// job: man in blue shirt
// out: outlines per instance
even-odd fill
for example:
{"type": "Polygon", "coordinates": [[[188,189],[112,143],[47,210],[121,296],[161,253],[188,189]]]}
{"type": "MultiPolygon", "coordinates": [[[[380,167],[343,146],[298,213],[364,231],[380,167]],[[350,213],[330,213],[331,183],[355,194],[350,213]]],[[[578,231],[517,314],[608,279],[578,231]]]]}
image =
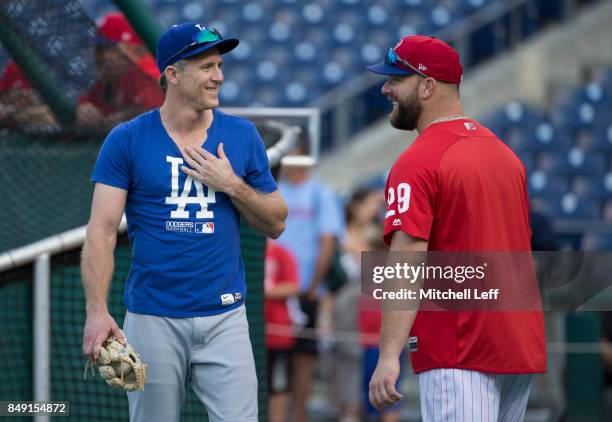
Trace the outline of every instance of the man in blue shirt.
{"type": "MultiPolygon", "coordinates": [[[[292,390],[292,408],[291,421],[302,422],[307,420],[306,406],[309,396],[317,361],[318,348],[316,340],[307,337],[316,327],[323,328],[328,324],[318,324],[331,316],[329,310],[333,303],[331,297],[324,297],[320,304],[321,293],[324,289],[323,283],[344,228],[341,214],[335,192],[312,176],[311,171],[315,163],[309,156],[286,156],[283,160],[283,177],[278,189],[287,202],[289,210],[285,231],[278,241],[293,253],[298,263],[300,279],[300,308],[305,317],[304,326],[306,336],[299,333],[293,357],[292,390]]],[[[301,144],[296,152],[304,153],[305,147],[301,144]]]]}
{"type": "Polygon", "coordinates": [[[257,383],[244,306],[246,290],[244,269],[240,254],[239,221],[241,215],[252,226],[273,239],[283,232],[287,209],[271,175],[263,143],[253,124],[246,120],[217,111],[219,90],[223,80],[221,55],[238,46],[238,39],[223,39],[218,33],[192,21],[171,27],[160,38],[157,48],[157,62],[166,96],[163,105],[113,129],[102,146],[92,176],[95,185],[92,210],[82,257],[82,275],[87,303],[87,318],[84,331],[83,352],[91,359],[97,359],[102,341],[111,333],[125,344],[126,339],[108,311],[107,297],[113,270],[117,227],[125,210],[132,249],[132,263],[125,289],[126,314],[124,329],[127,337],[149,366],[148,380],[144,390],[128,394],[131,421],[178,421],[187,383],[191,382],[192,387],[204,404],[211,421],[232,420],[257,421],[257,383]]]}

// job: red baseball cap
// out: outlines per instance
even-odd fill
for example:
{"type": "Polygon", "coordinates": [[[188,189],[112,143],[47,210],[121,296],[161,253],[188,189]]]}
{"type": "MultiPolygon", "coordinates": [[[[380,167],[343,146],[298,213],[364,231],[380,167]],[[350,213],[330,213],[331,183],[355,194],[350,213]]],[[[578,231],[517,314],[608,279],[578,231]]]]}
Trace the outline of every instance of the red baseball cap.
{"type": "Polygon", "coordinates": [[[32,86],[18,66],[14,61],[9,61],[6,65],[0,77],[0,91],[4,91],[17,88],[28,89],[32,86]]]}
{"type": "Polygon", "coordinates": [[[113,12],[105,15],[101,20],[98,26],[96,40],[98,44],[113,44],[119,42],[131,43],[132,44],[141,45],[142,42],[123,14],[118,12],[113,12]]]}
{"type": "Polygon", "coordinates": [[[369,71],[384,75],[406,75],[419,74],[425,77],[430,77],[445,82],[456,84],[461,84],[463,70],[458,52],[448,44],[441,40],[431,36],[414,35],[404,37],[393,47],[388,50],[384,62],[366,67],[369,71]]]}

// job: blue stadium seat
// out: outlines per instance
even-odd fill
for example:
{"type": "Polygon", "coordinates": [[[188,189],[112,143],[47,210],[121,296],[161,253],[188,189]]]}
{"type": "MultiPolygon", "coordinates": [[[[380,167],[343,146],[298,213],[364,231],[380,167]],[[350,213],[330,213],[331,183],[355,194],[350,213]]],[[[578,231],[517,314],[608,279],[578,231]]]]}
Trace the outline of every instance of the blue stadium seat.
{"type": "Polygon", "coordinates": [[[397,41],[405,36],[419,34],[432,34],[435,30],[431,25],[426,15],[419,13],[414,13],[410,15],[406,14],[403,16],[399,15],[400,21],[394,34],[390,33],[392,41],[397,41]]]}
{"type": "Polygon", "coordinates": [[[286,20],[273,20],[265,32],[267,35],[267,41],[276,45],[283,46],[288,44],[292,44],[294,40],[297,40],[297,32],[300,26],[286,20]]]}
{"type": "Polygon", "coordinates": [[[486,6],[492,2],[492,0],[459,0],[459,7],[463,10],[464,14],[472,13],[486,6]]]}
{"type": "Polygon", "coordinates": [[[235,103],[238,99],[240,95],[240,88],[239,84],[235,81],[231,79],[226,78],[220,92],[220,97],[224,104],[231,104],[235,103]]]}
{"type": "Polygon", "coordinates": [[[270,82],[276,80],[279,76],[282,71],[281,66],[283,65],[273,60],[262,60],[257,64],[256,71],[257,79],[262,82],[270,82]]]}
{"type": "Polygon", "coordinates": [[[582,175],[573,177],[570,186],[571,186],[570,190],[578,196],[582,198],[592,198],[598,200],[609,198],[612,198],[612,172],[608,172],[607,174],[595,176],[582,175]]]}
{"type": "Polygon", "coordinates": [[[330,15],[329,10],[327,10],[321,2],[312,1],[307,3],[302,7],[301,12],[301,17],[304,23],[308,25],[323,25],[327,23],[327,19],[330,15]]]}
{"type": "Polygon", "coordinates": [[[537,124],[533,130],[528,134],[529,140],[528,148],[540,151],[561,151],[569,149],[573,144],[571,136],[565,130],[560,130],[549,121],[545,120],[537,124]]]}
{"type": "Polygon", "coordinates": [[[516,148],[520,147],[526,149],[536,152],[541,151],[559,151],[557,152],[566,151],[574,145],[572,137],[563,132],[558,132],[554,131],[553,127],[547,123],[543,123],[538,125],[533,129],[524,130],[519,127],[512,127],[506,131],[506,137],[508,144],[516,148]]]}
{"type": "Polygon", "coordinates": [[[431,26],[437,30],[447,27],[458,17],[458,9],[453,9],[449,7],[444,4],[437,4],[429,11],[428,16],[428,21],[431,26]]]}
{"type": "Polygon", "coordinates": [[[574,134],[574,146],[582,149],[592,155],[606,155],[612,152],[612,126],[609,124],[599,126],[593,129],[585,128],[578,129],[574,134]]]}
{"type": "Polygon", "coordinates": [[[600,175],[604,173],[606,166],[606,157],[590,155],[583,150],[574,147],[568,151],[553,152],[549,151],[540,152],[537,157],[536,162],[536,168],[544,171],[548,173],[567,174],[573,174],[578,175],[582,174],[589,175],[600,175]]]}
{"type": "Polygon", "coordinates": [[[521,161],[525,167],[527,174],[529,174],[536,169],[536,165],[535,156],[533,152],[529,150],[518,150],[520,151],[515,151],[515,153],[521,161]]]}
{"type": "Polygon", "coordinates": [[[386,25],[390,25],[393,19],[394,9],[386,7],[386,5],[378,3],[373,4],[369,4],[367,7],[365,17],[366,17],[368,26],[373,27],[377,27],[386,25]]]}
{"type": "Polygon", "coordinates": [[[590,133],[591,135],[591,141],[592,149],[601,153],[612,153],[612,122],[605,122],[605,123],[597,125],[591,129],[590,133]]]}
{"type": "MultiPolygon", "coordinates": [[[[175,5],[163,4],[156,8],[156,14],[162,23],[167,26],[184,20],[181,15],[181,10],[175,5]]],[[[102,12],[100,11],[98,17],[108,12],[102,12]]]]}
{"type": "Polygon", "coordinates": [[[358,51],[357,64],[361,69],[373,63],[379,62],[383,60],[386,54],[388,46],[388,43],[377,42],[372,40],[361,45],[358,51]]]}
{"type": "Polygon", "coordinates": [[[516,152],[525,150],[529,149],[529,145],[528,145],[530,141],[527,137],[524,130],[519,126],[514,126],[507,129],[504,133],[502,139],[512,150],[516,152]]]}
{"type": "Polygon", "coordinates": [[[590,82],[584,86],[577,88],[571,95],[571,101],[575,103],[579,103],[586,102],[594,104],[609,103],[611,99],[607,87],[602,84],[594,81],[590,82]]]}
{"type": "Polygon", "coordinates": [[[601,68],[599,69],[598,70],[598,81],[609,90],[612,90],[612,69],[608,68],[601,68]]]}
{"type": "Polygon", "coordinates": [[[400,11],[404,10],[410,13],[420,12],[430,10],[434,7],[435,3],[434,0],[396,0],[395,2],[396,10],[400,11]]]}
{"type": "Polygon", "coordinates": [[[547,214],[556,218],[569,219],[594,220],[600,218],[601,210],[599,202],[584,200],[580,199],[576,194],[569,192],[562,196],[559,201],[553,202],[547,204],[547,214]]]}
{"type": "Polygon", "coordinates": [[[257,88],[250,104],[250,106],[256,106],[271,107],[276,105],[282,101],[282,97],[283,93],[278,87],[283,85],[273,84],[267,84],[261,86],[257,88]]]}
{"type": "Polygon", "coordinates": [[[516,101],[512,101],[496,109],[482,120],[486,122],[492,127],[496,128],[497,133],[502,132],[505,137],[505,132],[511,128],[520,127],[521,131],[535,131],[537,126],[545,120],[542,113],[529,106],[516,101]]]}
{"type": "Polygon", "coordinates": [[[220,94],[223,101],[223,105],[228,106],[248,106],[252,100],[253,95],[253,91],[245,87],[257,86],[255,71],[249,67],[241,64],[236,63],[231,66],[225,67],[224,74],[224,82],[220,94]]]}
{"type": "Polygon", "coordinates": [[[206,16],[204,4],[199,1],[190,0],[192,1],[185,2],[181,10],[181,17],[183,21],[198,21],[202,20],[204,16],[206,16]]]}
{"type": "Polygon", "coordinates": [[[535,170],[528,175],[528,187],[530,196],[539,197],[550,197],[559,198],[563,195],[568,192],[569,187],[568,178],[564,176],[554,175],[547,174],[541,170],[535,170]]]}
{"type": "Polygon", "coordinates": [[[266,28],[270,21],[270,14],[268,10],[259,2],[251,1],[244,4],[241,9],[241,15],[242,21],[254,24],[258,24],[266,28]]]}
{"type": "Polygon", "coordinates": [[[293,54],[296,60],[303,63],[312,63],[316,62],[318,58],[321,54],[320,50],[315,43],[309,40],[305,40],[296,44],[293,49],[293,54]]]}
{"type": "Polygon", "coordinates": [[[254,59],[259,59],[259,55],[257,51],[254,47],[251,40],[246,39],[240,41],[239,45],[232,51],[233,55],[228,55],[224,60],[229,64],[235,62],[252,62],[256,60],[254,59]]]}
{"type": "Polygon", "coordinates": [[[612,107],[607,103],[596,103],[584,101],[572,102],[565,104],[561,104],[553,111],[551,115],[555,122],[571,129],[589,128],[610,122],[612,118],[612,107]]]}

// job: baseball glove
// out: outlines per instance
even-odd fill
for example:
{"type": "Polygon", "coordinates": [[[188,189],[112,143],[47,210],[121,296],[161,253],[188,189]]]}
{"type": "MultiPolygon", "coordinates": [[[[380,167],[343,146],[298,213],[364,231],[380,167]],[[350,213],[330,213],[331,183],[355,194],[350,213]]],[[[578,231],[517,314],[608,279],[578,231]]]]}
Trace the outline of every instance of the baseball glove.
{"type": "Polygon", "coordinates": [[[85,380],[88,367],[93,371],[93,367],[97,367],[99,373],[108,385],[130,392],[138,390],[143,390],[146,382],[146,371],[147,365],[142,362],[139,355],[135,352],[131,345],[124,346],[116,340],[113,336],[110,336],[103,342],[98,359],[95,363],[87,362],[85,369],[85,380]]]}

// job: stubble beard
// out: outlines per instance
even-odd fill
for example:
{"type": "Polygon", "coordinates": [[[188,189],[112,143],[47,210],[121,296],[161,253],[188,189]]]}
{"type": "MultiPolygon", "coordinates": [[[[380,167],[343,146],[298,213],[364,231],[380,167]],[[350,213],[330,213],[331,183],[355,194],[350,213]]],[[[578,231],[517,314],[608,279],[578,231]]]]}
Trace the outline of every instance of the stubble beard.
{"type": "Polygon", "coordinates": [[[398,129],[411,131],[416,129],[419,120],[422,113],[422,106],[416,92],[414,92],[403,102],[398,100],[397,105],[390,116],[390,122],[393,127],[398,129]]]}
{"type": "Polygon", "coordinates": [[[219,105],[219,89],[217,92],[216,96],[214,95],[205,88],[202,88],[203,91],[189,91],[187,95],[189,95],[191,102],[196,110],[200,112],[218,107],[219,105]]]}

